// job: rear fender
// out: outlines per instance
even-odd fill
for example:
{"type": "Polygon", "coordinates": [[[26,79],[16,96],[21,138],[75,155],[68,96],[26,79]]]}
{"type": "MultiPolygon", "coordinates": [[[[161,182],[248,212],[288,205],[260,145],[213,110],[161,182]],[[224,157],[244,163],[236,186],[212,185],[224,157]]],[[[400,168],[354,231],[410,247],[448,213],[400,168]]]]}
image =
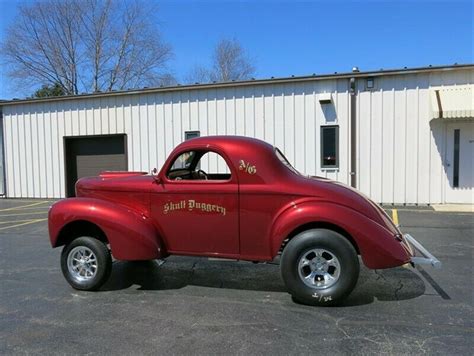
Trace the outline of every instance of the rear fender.
{"type": "Polygon", "coordinates": [[[164,247],[157,231],[150,220],[145,214],[141,214],[124,206],[102,200],[90,198],[69,198],[56,203],[50,208],[48,223],[51,246],[56,247],[60,245],[58,238],[62,229],[74,221],[86,221],[94,224],[100,228],[105,234],[109,243],[113,255],[116,259],[123,260],[146,260],[160,258],[165,254],[164,247]]]}
{"type": "Polygon", "coordinates": [[[276,256],[284,240],[300,227],[307,224],[316,223],[324,223],[337,226],[347,232],[353,239],[356,243],[363,261],[368,268],[375,269],[389,268],[402,265],[410,261],[410,254],[402,244],[396,240],[393,234],[385,228],[362,214],[348,207],[328,202],[312,201],[308,201],[297,204],[294,204],[285,210],[277,217],[273,226],[271,235],[272,241],[272,257],[276,256]]]}

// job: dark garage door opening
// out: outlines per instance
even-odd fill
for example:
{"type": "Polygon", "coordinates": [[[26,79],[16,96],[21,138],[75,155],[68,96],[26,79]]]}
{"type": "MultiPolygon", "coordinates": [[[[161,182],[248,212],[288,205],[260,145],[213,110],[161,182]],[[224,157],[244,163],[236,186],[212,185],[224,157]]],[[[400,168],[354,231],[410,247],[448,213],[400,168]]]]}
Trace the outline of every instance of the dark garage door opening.
{"type": "Polygon", "coordinates": [[[103,171],[108,171],[127,170],[126,139],[126,135],[109,135],[105,136],[71,137],[65,137],[66,176],[67,196],[71,197],[75,196],[75,183],[79,178],[91,176],[96,176],[103,171]]]}

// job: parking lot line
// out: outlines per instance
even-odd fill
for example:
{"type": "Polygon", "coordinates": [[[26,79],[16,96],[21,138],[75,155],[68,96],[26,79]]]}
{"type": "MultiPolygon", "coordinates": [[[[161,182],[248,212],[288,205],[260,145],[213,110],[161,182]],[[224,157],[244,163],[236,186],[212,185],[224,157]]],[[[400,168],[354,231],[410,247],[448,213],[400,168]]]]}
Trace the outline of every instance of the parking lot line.
{"type": "Polygon", "coordinates": [[[2,230],[12,229],[10,228],[18,227],[35,223],[47,220],[47,218],[43,218],[45,219],[37,219],[29,220],[29,221],[18,224],[13,225],[5,227],[0,228],[0,232],[2,230]]]}
{"type": "Polygon", "coordinates": [[[28,222],[33,220],[37,220],[35,219],[29,219],[27,220],[12,220],[4,221],[0,221],[0,224],[6,224],[17,223],[28,222]]]}
{"type": "Polygon", "coordinates": [[[398,210],[396,209],[392,209],[392,219],[395,225],[398,226],[399,226],[398,210]]]}
{"type": "Polygon", "coordinates": [[[0,209],[0,212],[7,211],[21,210],[23,208],[31,207],[43,204],[49,203],[49,201],[40,201],[42,202],[38,202],[30,204],[14,207],[7,208],[3,209],[0,209]]]}
{"type": "Polygon", "coordinates": [[[41,211],[39,212],[31,212],[27,213],[11,214],[4,214],[0,215],[0,217],[17,216],[25,216],[32,215],[43,214],[47,214],[47,211],[41,211]]]}

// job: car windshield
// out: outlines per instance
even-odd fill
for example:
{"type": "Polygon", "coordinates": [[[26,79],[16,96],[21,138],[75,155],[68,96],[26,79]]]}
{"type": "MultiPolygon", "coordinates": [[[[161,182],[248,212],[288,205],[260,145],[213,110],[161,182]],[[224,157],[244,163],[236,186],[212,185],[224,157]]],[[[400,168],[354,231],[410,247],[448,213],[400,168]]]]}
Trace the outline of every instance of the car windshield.
{"type": "Polygon", "coordinates": [[[296,170],[289,162],[282,152],[277,148],[275,146],[275,153],[279,160],[290,170],[296,174],[301,175],[301,173],[296,170]]]}

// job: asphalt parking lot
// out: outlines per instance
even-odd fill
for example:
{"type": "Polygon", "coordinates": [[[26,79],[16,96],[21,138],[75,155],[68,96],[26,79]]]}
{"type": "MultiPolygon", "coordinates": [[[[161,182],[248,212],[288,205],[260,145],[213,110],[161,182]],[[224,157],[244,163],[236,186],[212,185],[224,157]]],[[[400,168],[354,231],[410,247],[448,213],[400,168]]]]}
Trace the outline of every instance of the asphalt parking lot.
{"type": "Polygon", "coordinates": [[[156,354],[383,354],[471,354],[473,349],[473,259],[474,215],[467,213],[439,213],[424,209],[400,209],[398,214],[403,230],[412,234],[444,263],[442,270],[405,268],[371,271],[363,268],[356,288],[343,306],[319,308],[294,304],[281,282],[278,265],[215,261],[197,258],[171,257],[161,267],[152,262],[135,263],[115,262],[111,278],[101,292],[80,292],[72,289],[63,278],[59,265],[60,249],[50,249],[47,233],[47,211],[51,201],[0,200],[0,354],[156,354]]]}

